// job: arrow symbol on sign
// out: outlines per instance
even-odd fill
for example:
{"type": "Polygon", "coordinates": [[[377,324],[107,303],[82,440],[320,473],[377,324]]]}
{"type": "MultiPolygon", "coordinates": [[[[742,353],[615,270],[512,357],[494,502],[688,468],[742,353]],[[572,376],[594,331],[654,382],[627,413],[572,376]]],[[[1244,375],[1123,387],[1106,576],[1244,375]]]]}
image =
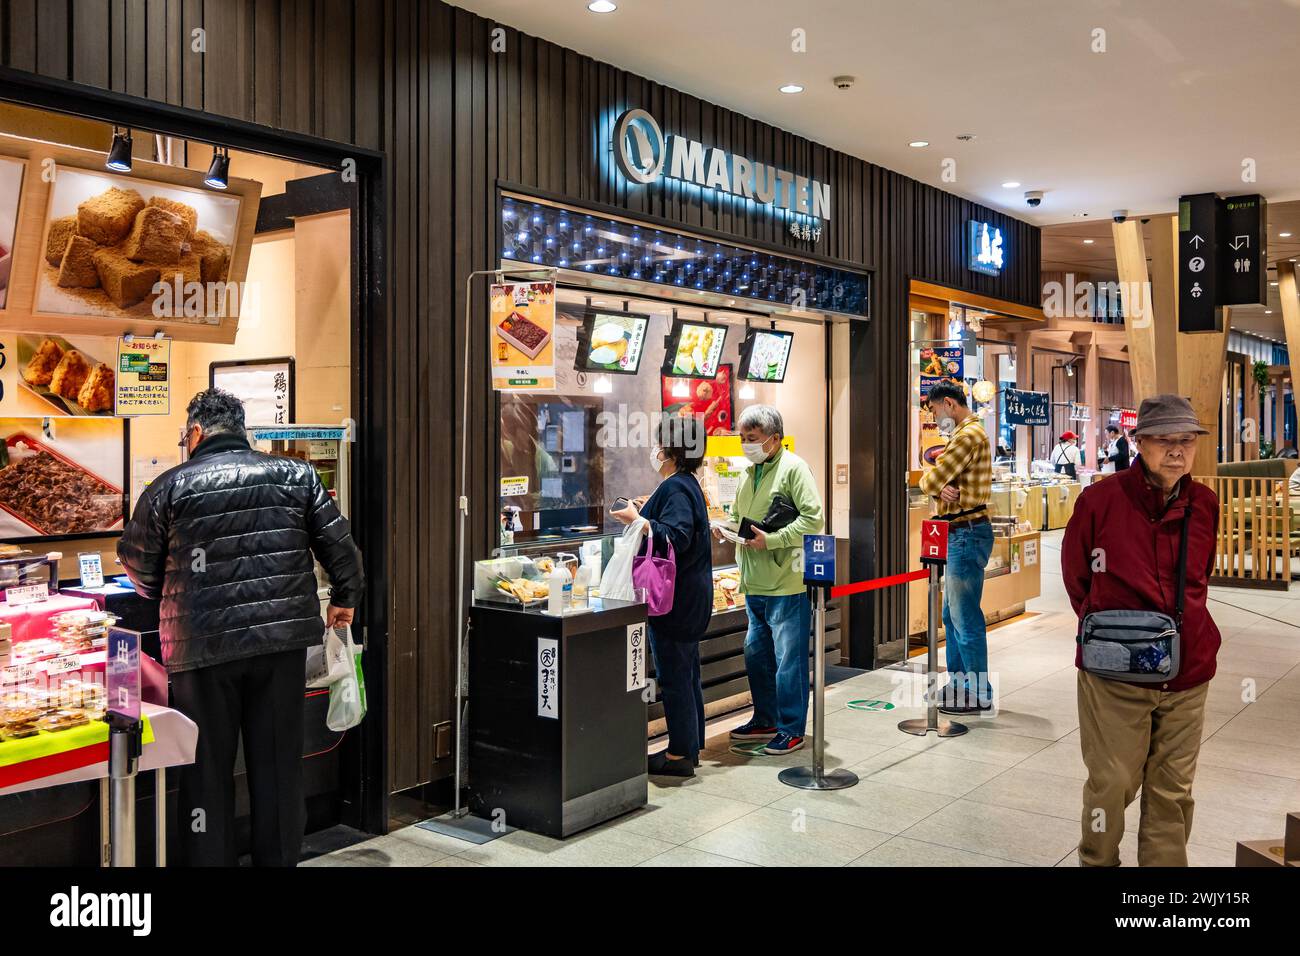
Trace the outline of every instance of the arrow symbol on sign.
{"type": "Polygon", "coordinates": [[[1235,237],[1233,242],[1230,244],[1231,248],[1235,251],[1241,248],[1243,245],[1248,248],[1250,244],[1250,237],[1247,235],[1241,235],[1235,237]]]}
{"type": "Polygon", "coordinates": [[[1199,249],[1200,244],[1205,241],[1201,236],[1197,235],[1193,235],[1189,241],[1195,248],[1199,249]]]}

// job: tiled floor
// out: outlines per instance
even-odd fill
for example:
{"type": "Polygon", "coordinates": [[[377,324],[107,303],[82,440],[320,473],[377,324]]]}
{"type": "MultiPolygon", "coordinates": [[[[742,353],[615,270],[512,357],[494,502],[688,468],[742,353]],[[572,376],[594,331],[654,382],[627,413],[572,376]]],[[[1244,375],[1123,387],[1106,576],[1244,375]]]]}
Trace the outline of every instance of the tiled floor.
{"type": "MultiPolygon", "coordinates": [[[[420,866],[545,865],[743,866],[1076,865],[1080,792],[1085,773],[1079,752],[1073,659],[1074,619],[1060,581],[1058,533],[1043,536],[1043,593],[1025,617],[989,632],[991,667],[1002,701],[997,717],[973,720],[967,736],[942,740],[909,736],[895,729],[899,718],[924,714],[910,694],[922,678],[893,671],[875,671],[832,686],[827,693],[827,765],[850,767],[862,780],[855,788],[833,792],[794,791],[776,779],[781,767],[811,760],[808,751],[783,759],[745,759],[729,753],[726,732],[747,715],[717,721],[696,777],[678,782],[652,778],[647,808],[562,842],[517,831],[479,847],[412,827],[309,861],[306,865],[420,866]],[[897,694],[905,703],[887,714],[847,709],[855,698],[888,699],[897,694]]],[[[1192,865],[1232,865],[1236,840],[1280,837],[1286,812],[1300,810],[1300,590],[1286,592],[1213,589],[1211,610],[1224,636],[1218,675],[1212,684],[1195,790],[1196,806],[1189,856],[1192,865]]],[[[1137,803],[1130,807],[1122,852],[1125,864],[1135,863],[1137,803]]]]}

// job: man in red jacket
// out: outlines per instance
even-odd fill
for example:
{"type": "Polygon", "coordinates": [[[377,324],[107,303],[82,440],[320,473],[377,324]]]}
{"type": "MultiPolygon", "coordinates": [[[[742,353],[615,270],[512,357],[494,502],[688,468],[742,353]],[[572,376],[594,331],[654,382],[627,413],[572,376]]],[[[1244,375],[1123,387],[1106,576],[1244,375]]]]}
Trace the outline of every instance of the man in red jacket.
{"type": "MultiPolygon", "coordinates": [[[[1184,866],[1193,812],[1192,785],[1199,751],[1208,683],[1215,674],[1220,635],[1207,610],[1208,579],[1214,565],[1219,502],[1212,489],[1191,479],[1198,435],[1206,433],[1186,398],[1165,394],[1143,400],[1134,432],[1139,456],[1132,467],[1087,488],[1080,496],[1062,542],[1062,570],[1066,589],[1080,621],[1089,613],[1105,610],[1155,610],[1175,617],[1181,526],[1190,508],[1180,668],[1167,682],[1138,684],[1097,676],[1079,667],[1078,700],[1082,756],[1090,774],[1083,790],[1082,837],[1078,853],[1084,866],[1118,866],[1125,808],[1142,791],[1138,860],[1141,866],[1184,866]]],[[[1081,650],[1076,649],[1076,667],[1081,665],[1081,650]]]]}

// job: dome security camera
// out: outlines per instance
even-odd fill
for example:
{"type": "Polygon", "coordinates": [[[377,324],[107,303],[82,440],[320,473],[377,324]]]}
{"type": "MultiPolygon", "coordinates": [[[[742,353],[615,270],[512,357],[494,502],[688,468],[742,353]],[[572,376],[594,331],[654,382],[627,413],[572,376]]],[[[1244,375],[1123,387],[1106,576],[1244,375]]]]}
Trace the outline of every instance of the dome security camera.
{"type": "Polygon", "coordinates": [[[850,89],[855,85],[857,81],[856,77],[848,75],[841,75],[833,78],[833,82],[837,89],[844,90],[850,89]]]}
{"type": "Polygon", "coordinates": [[[1119,209],[1117,210],[1113,210],[1111,214],[1112,218],[1115,223],[1124,223],[1128,217],[1128,211],[1123,209],[1119,209]]]}
{"type": "Polygon", "coordinates": [[[1024,192],[1024,197],[1027,204],[1031,207],[1038,207],[1041,203],[1044,195],[1042,191],[1034,190],[1024,192]]]}

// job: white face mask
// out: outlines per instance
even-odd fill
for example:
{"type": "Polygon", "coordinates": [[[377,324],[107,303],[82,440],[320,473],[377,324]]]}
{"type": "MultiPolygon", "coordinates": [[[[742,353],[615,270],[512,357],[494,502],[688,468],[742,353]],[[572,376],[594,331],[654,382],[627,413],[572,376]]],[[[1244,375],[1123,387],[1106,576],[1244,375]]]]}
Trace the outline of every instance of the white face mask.
{"type": "Polygon", "coordinates": [[[768,456],[764,449],[765,442],[759,442],[757,443],[742,443],[742,453],[751,463],[758,464],[765,462],[768,456]]]}
{"type": "Polygon", "coordinates": [[[661,460],[662,449],[656,445],[651,451],[650,457],[652,470],[657,474],[660,472],[664,464],[663,460],[661,460]]]}

